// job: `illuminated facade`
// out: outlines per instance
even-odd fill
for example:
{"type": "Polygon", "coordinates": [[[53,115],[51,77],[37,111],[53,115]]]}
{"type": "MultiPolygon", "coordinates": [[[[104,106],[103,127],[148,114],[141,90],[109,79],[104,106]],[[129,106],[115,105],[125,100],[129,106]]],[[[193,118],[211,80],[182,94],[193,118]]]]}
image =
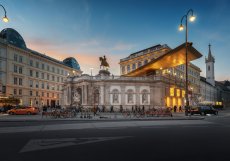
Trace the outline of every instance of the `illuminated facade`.
{"type": "MultiPolygon", "coordinates": [[[[148,77],[154,76],[161,77],[163,84],[162,88],[164,92],[162,97],[164,100],[164,105],[171,107],[175,105],[178,106],[184,105],[185,101],[185,66],[182,59],[184,59],[180,56],[173,58],[170,56],[164,60],[162,60],[164,56],[168,54],[172,49],[165,45],[158,45],[132,54],[126,58],[120,60],[121,74],[128,76],[150,76],[148,77]],[[175,58],[179,63],[172,64],[175,58]],[[143,69],[142,66],[147,66],[143,69]],[[163,65],[166,64],[166,67],[163,65]]],[[[189,96],[190,104],[195,104],[199,102],[198,97],[199,99],[200,93],[200,72],[201,72],[200,68],[189,62],[188,70],[189,90],[189,96]]]]}
{"type": "MultiPolygon", "coordinates": [[[[108,109],[112,106],[117,110],[119,110],[121,104],[124,109],[130,109],[135,106],[141,107],[145,106],[146,109],[156,106],[166,106],[171,107],[175,105],[179,106],[184,104],[185,91],[184,75],[184,66],[180,64],[185,61],[184,53],[185,51],[185,44],[183,44],[174,49],[170,49],[167,45],[158,45],[130,55],[129,57],[122,59],[120,63],[122,75],[118,76],[110,75],[108,72],[101,70],[98,75],[94,76],[85,75],[69,77],[65,83],[63,91],[63,104],[67,107],[82,105],[84,107],[92,107],[96,105],[102,106],[103,105],[108,109]],[[129,70],[131,66],[132,70],[129,70]]],[[[194,93],[197,92],[197,83],[199,84],[200,69],[194,65],[190,63],[189,68],[190,88],[194,93]]],[[[188,52],[189,60],[193,60],[202,56],[190,43],[188,52]]]]}
{"type": "Polygon", "coordinates": [[[3,97],[14,97],[19,98],[23,105],[41,106],[46,105],[53,106],[62,104],[61,100],[63,83],[68,75],[77,75],[81,74],[80,67],[76,60],[73,58],[66,58],[63,62],[27,48],[25,43],[23,39],[19,33],[13,29],[8,28],[1,31],[0,46],[0,95],[3,97]]]}

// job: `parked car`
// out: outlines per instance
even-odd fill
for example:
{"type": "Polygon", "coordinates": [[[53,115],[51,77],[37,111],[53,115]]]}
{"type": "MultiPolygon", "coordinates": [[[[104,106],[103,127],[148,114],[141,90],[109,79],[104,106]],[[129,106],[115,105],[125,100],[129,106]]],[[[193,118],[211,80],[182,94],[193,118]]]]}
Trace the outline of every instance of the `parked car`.
{"type": "Polygon", "coordinates": [[[0,113],[5,113],[9,110],[13,109],[14,107],[15,106],[8,105],[4,105],[0,107],[0,113]]]}
{"type": "MultiPolygon", "coordinates": [[[[209,114],[211,114],[218,115],[218,111],[212,107],[210,106],[199,106],[195,107],[192,107],[191,109],[191,115],[196,114],[204,115],[209,114]]],[[[190,114],[190,111],[188,111],[189,112],[190,114]]]]}
{"type": "Polygon", "coordinates": [[[17,107],[8,111],[7,113],[12,115],[16,114],[21,115],[19,114],[23,115],[28,114],[26,115],[37,114],[39,113],[39,110],[37,108],[33,107],[29,107],[31,106],[27,107],[17,107]]]}

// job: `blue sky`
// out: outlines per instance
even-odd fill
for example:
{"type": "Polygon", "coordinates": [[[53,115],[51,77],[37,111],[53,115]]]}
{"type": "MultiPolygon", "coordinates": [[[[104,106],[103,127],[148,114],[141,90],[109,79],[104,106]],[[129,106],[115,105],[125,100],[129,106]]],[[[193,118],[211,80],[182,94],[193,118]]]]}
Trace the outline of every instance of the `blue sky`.
{"type": "Polygon", "coordinates": [[[115,75],[119,75],[120,70],[118,63],[120,59],[125,57],[132,53],[157,44],[168,44],[172,49],[185,41],[185,32],[178,32],[178,26],[183,15],[192,7],[197,18],[195,22],[189,24],[189,41],[194,42],[194,47],[204,55],[202,58],[193,62],[200,67],[202,71],[201,75],[205,75],[205,66],[204,59],[208,52],[208,44],[211,43],[212,47],[212,52],[216,59],[215,67],[216,79],[221,80],[230,79],[230,65],[229,61],[230,41],[230,1],[226,0],[166,0],[162,1],[152,0],[67,0],[63,1],[55,0],[2,0],[1,3],[6,9],[10,22],[6,24],[2,23],[0,29],[8,27],[16,29],[23,37],[28,47],[32,49],[61,60],[67,57],[72,56],[77,59],[84,73],[90,73],[90,67],[94,68],[94,75],[98,72],[99,62],[97,57],[106,55],[111,65],[111,72],[115,75]]]}

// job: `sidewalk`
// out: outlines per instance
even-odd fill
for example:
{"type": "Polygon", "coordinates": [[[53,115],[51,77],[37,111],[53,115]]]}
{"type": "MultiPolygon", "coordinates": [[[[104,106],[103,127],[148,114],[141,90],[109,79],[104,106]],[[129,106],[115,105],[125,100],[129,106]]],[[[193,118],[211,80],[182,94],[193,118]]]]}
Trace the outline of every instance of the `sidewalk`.
{"type": "Polygon", "coordinates": [[[34,121],[120,121],[141,120],[145,121],[150,120],[200,120],[204,119],[204,117],[196,116],[185,116],[185,114],[181,112],[179,113],[173,113],[173,117],[165,116],[164,116],[156,117],[158,116],[140,118],[132,117],[125,117],[120,113],[100,113],[95,116],[92,115],[94,114],[90,114],[91,118],[80,118],[80,114],[77,115],[77,117],[71,118],[52,118],[49,116],[42,116],[41,114],[35,115],[16,115],[0,114],[0,122],[15,122],[34,121]]]}

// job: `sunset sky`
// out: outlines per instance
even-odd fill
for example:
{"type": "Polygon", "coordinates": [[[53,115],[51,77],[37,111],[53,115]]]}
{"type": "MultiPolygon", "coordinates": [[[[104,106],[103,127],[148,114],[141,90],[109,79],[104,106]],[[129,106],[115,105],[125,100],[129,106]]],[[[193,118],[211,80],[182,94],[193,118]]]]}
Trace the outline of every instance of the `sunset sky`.
{"type": "MultiPolygon", "coordinates": [[[[134,52],[159,44],[168,44],[172,49],[185,42],[185,32],[178,31],[178,27],[182,16],[192,7],[197,18],[195,22],[189,24],[189,41],[193,42],[195,48],[203,54],[202,58],[192,62],[202,69],[201,75],[205,77],[205,65],[204,60],[208,53],[208,44],[211,43],[212,52],[216,60],[215,67],[216,80],[230,80],[230,58],[229,54],[230,48],[230,1],[226,0],[157,0],[64,0],[3,0],[0,2],[6,9],[10,22],[5,25],[2,21],[0,29],[7,28],[13,28],[19,32],[24,39],[28,48],[35,50],[60,60],[70,56],[75,57],[81,66],[81,70],[85,73],[90,73],[90,68],[94,68],[93,73],[97,75],[100,63],[98,57],[106,55],[111,66],[110,71],[115,75],[120,75],[119,59],[123,58],[134,52]]],[[[4,16],[3,9],[0,16],[4,16]]]]}

